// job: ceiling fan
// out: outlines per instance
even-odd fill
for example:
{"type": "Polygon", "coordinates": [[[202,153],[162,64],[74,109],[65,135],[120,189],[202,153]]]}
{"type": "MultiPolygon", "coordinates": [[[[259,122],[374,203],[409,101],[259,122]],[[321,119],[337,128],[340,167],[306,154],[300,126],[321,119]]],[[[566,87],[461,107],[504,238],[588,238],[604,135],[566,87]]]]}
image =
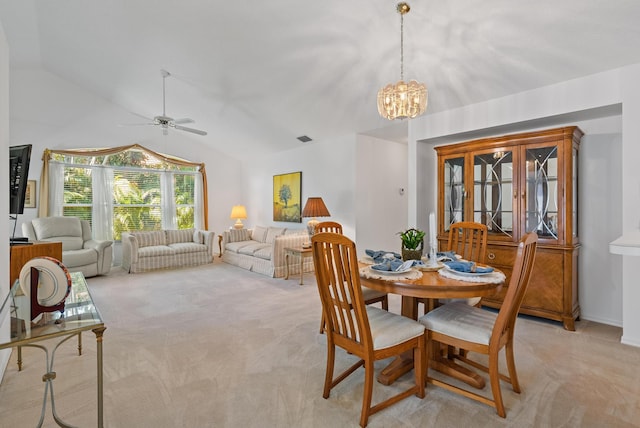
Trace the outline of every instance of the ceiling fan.
{"type": "Polygon", "coordinates": [[[166,115],[165,102],[165,81],[167,77],[172,76],[169,72],[163,69],[160,70],[163,81],[163,108],[162,115],[156,116],[148,123],[128,124],[123,126],[153,125],[158,125],[162,127],[163,135],[168,135],[168,128],[174,128],[178,130],[189,132],[203,136],[208,134],[207,132],[200,130],[183,126],[181,124],[191,123],[195,122],[189,118],[174,119],[166,115]]]}

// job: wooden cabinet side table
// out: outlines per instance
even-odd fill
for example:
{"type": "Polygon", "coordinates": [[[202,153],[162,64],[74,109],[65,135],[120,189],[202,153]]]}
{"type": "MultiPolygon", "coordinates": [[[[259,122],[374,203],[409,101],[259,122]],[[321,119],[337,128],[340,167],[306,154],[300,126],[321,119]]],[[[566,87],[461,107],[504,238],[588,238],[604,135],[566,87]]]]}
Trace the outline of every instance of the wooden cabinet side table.
{"type": "Polygon", "coordinates": [[[312,248],[304,248],[300,247],[296,248],[290,248],[288,247],[284,249],[285,253],[285,280],[289,279],[289,271],[290,273],[289,264],[289,258],[295,256],[299,257],[300,280],[299,284],[303,286],[304,264],[304,258],[308,257],[312,257],[312,248]]]}
{"type": "Polygon", "coordinates": [[[10,279],[9,286],[13,285],[16,279],[19,279],[20,272],[23,266],[30,260],[36,257],[45,256],[53,257],[58,260],[62,261],[62,242],[52,242],[36,241],[29,245],[12,245],[10,248],[10,279]]]}

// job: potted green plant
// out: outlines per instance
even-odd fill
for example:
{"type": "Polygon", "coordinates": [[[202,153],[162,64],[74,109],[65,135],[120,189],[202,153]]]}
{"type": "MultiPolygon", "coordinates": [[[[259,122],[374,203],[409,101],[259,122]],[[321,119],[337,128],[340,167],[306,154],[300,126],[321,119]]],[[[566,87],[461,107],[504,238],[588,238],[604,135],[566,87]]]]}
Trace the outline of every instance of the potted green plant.
{"type": "Polygon", "coordinates": [[[414,228],[412,228],[399,233],[402,243],[402,256],[403,260],[421,260],[422,252],[423,249],[425,232],[414,228]]]}

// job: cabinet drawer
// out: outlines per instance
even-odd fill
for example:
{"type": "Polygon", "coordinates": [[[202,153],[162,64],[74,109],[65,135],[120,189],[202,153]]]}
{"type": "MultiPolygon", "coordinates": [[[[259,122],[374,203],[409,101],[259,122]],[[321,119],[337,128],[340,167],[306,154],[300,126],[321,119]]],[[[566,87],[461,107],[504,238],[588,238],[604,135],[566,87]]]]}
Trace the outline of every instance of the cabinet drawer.
{"type": "Polygon", "coordinates": [[[503,267],[512,267],[515,261],[517,247],[500,246],[496,246],[488,245],[487,248],[486,259],[486,263],[491,266],[494,266],[502,268],[503,267]]]}

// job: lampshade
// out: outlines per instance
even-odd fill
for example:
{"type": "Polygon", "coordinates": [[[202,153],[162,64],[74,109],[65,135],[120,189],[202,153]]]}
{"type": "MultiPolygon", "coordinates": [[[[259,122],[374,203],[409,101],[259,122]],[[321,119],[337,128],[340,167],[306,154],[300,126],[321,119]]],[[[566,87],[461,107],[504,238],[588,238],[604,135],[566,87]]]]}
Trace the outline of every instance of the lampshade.
{"type": "Polygon", "coordinates": [[[324,217],[331,216],[329,212],[321,197],[311,197],[307,199],[307,200],[302,213],[302,217],[324,217]]]}
{"type": "Polygon", "coordinates": [[[237,219],[236,223],[234,224],[234,228],[238,229],[242,229],[243,228],[243,224],[240,219],[246,219],[247,215],[245,206],[241,205],[236,205],[232,207],[232,208],[230,216],[231,219],[237,219]]]}
{"type": "Polygon", "coordinates": [[[302,212],[302,217],[313,217],[307,224],[307,229],[310,236],[314,235],[316,225],[320,222],[314,217],[326,217],[331,216],[321,197],[309,197],[302,212]]]}
{"type": "Polygon", "coordinates": [[[414,80],[407,82],[404,81],[403,64],[404,55],[403,42],[403,16],[410,11],[410,7],[405,1],[397,4],[397,11],[401,16],[401,32],[400,55],[401,59],[400,66],[400,80],[395,84],[389,84],[379,90],[377,97],[377,102],[379,114],[383,117],[390,120],[409,118],[413,118],[425,112],[427,105],[427,90],[425,85],[414,80]]]}

